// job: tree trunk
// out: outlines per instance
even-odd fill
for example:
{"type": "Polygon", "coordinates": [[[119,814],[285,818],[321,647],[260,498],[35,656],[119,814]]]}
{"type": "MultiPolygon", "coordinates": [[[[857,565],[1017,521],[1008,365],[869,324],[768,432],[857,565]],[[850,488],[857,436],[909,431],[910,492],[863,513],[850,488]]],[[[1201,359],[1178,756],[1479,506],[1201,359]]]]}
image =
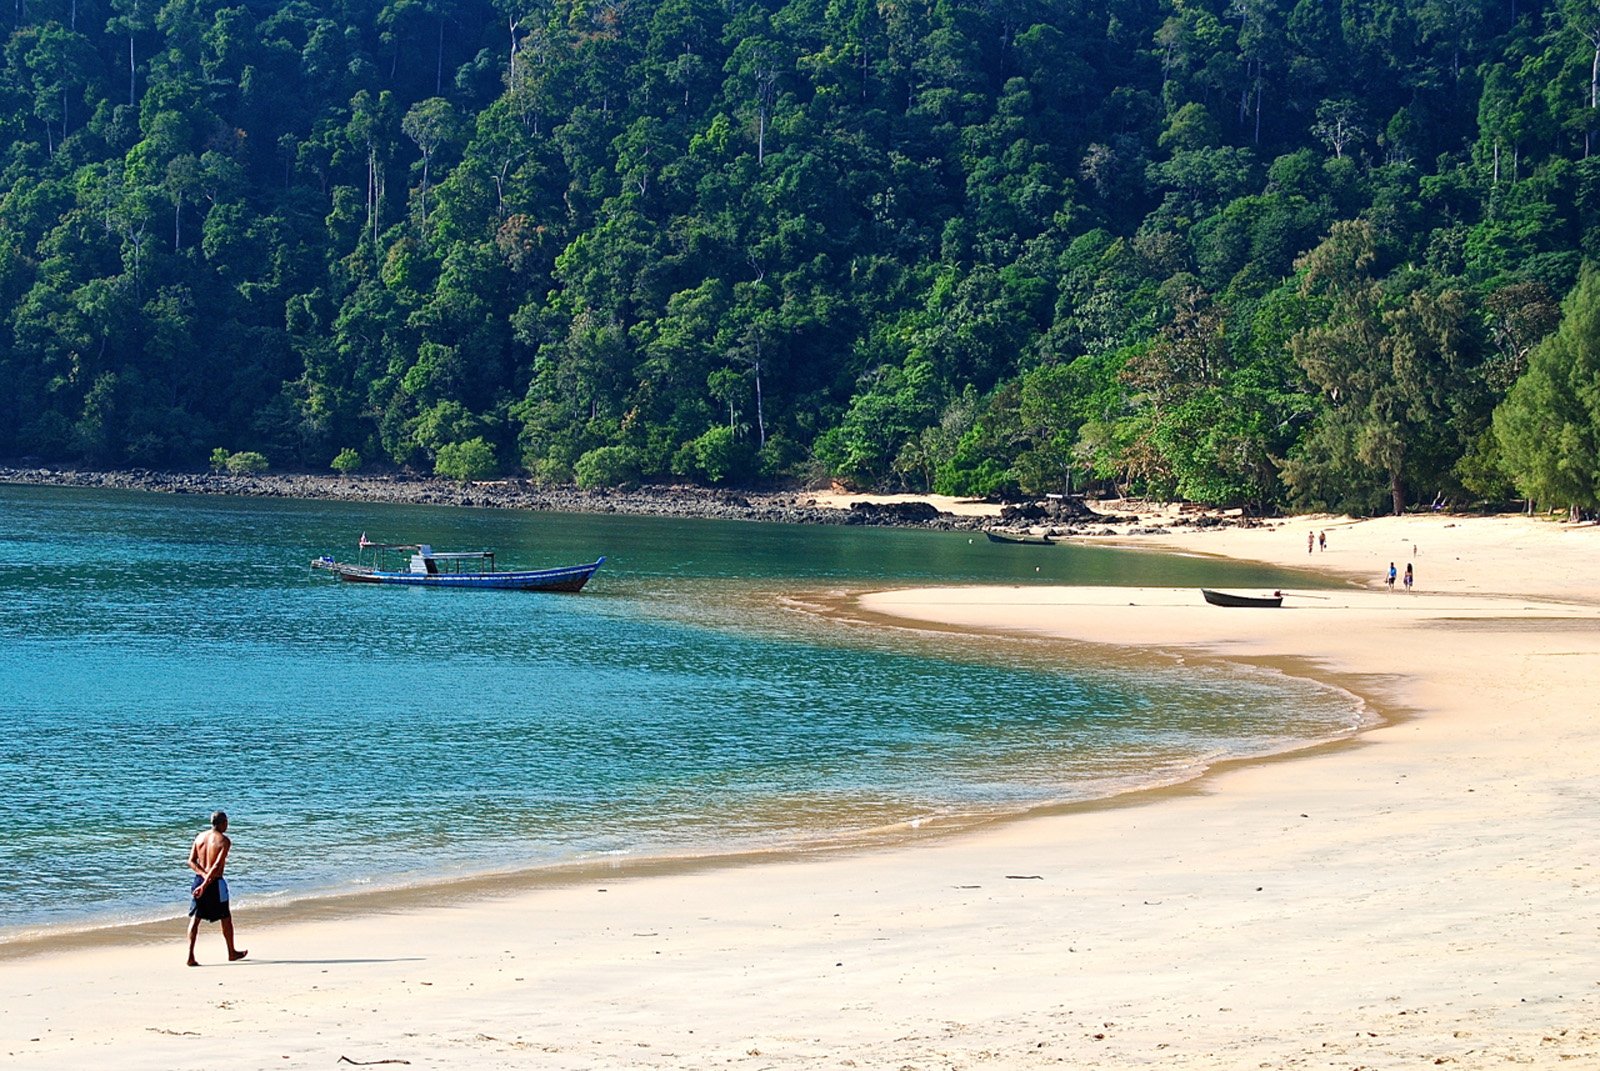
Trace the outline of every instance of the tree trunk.
{"type": "Polygon", "coordinates": [[[422,178],[420,210],[421,208],[421,222],[424,232],[426,225],[426,200],[428,188],[430,153],[424,153],[424,167],[422,178]]]}
{"type": "Polygon", "coordinates": [[[1255,123],[1253,143],[1259,146],[1260,142],[1263,86],[1263,81],[1258,72],[1256,87],[1255,118],[1255,123]]]}
{"type": "MultiPolygon", "coordinates": [[[[1591,113],[1600,108],[1600,28],[1591,34],[1591,40],[1594,44],[1594,51],[1591,69],[1591,84],[1590,88],[1591,96],[1591,113]]],[[[1590,125],[1585,134],[1585,158],[1589,157],[1591,137],[1593,130],[1593,118],[1591,118],[1590,125]]]]}
{"type": "Polygon", "coordinates": [[[757,345],[757,357],[754,367],[754,377],[755,397],[757,408],[758,440],[760,446],[764,447],[765,439],[764,415],[761,376],[760,344],[758,340],[757,345]]]}
{"type": "Polygon", "coordinates": [[[436,57],[436,77],[435,96],[441,96],[442,90],[443,45],[445,30],[445,20],[441,14],[439,24],[436,57]]]}
{"type": "Polygon", "coordinates": [[[1399,467],[1390,469],[1390,488],[1393,513],[1396,517],[1403,515],[1406,504],[1406,495],[1402,475],[1399,467]]]}

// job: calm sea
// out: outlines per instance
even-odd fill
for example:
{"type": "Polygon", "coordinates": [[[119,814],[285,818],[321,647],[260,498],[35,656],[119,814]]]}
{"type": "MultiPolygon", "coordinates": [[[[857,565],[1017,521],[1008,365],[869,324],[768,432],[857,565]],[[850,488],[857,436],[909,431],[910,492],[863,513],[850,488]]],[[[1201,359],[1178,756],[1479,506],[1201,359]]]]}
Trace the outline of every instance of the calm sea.
{"type": "Polygon", "coordinates": [[[1056,645],[876,633],[784,609],[787,594],[939,582],[1278,586],[1305,579],[1229,563],[1090,548],[998,546],[967,534],[0,487],[0,939],[44,927],[95,925],[176,915],[185,908],[187,843],[214,807],[230,811],[237,846],[229,877],[237,898],[257,902],[616,857],[692,856],[827,843],[926,822],[971,819],[1178,778],[1217,758],[1261,753],[1346,732],[1360,716],[1345,694],[1277,676],[1149,662],[1143,669],[1076,664],[1056,645]],[[312,556],[348,557],[362,532],[380,541],[428,540],[441,549],[497,549],[502,565],[530,567],[609,559],[581,596],[400,590],[341,584],[306,568],[312,556]]]}

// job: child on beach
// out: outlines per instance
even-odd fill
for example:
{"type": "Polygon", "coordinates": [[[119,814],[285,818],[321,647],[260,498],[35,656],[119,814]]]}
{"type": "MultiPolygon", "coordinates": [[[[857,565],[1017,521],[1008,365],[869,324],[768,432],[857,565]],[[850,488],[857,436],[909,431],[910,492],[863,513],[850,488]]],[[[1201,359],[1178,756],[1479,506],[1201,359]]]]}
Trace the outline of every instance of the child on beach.
{"type": "Polygon", "coordinates": [[[1386,585],[1388,589],[1392,591],[1394,587],[1397,575],[1395,563],[1390,562],[1386,576],[1386,585]]]}

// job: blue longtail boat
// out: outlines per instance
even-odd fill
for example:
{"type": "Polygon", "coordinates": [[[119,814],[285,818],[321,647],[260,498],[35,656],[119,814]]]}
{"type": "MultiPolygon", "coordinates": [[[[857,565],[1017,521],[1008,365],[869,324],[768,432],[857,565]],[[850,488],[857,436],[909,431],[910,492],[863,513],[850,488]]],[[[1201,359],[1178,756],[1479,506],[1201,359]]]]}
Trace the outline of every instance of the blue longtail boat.
{"type": "Polygon", "coordinates": [[[356,563],[339,562],[328,555],[312,560],[311,568],[329,572],[348,582],[399,585],[417,587],[562,592],[579,592],[604,562],[603,556],[591,563],[538,570],[497,570],[494,551],[436,552],[429,544],[383,544],[368,541],[364,533],[359,542],[356,563]]]}

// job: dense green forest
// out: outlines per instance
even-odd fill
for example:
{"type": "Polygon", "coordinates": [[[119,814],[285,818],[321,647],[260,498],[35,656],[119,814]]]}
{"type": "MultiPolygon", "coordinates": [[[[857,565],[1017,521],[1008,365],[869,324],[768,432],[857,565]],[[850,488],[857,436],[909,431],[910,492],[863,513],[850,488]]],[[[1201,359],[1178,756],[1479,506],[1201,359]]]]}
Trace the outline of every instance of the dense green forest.
{"type": "Polygon", "coordinates": [[[152,467],[200,467],[216,452],[260,454],[281,468],[402,466],[466,478],[501,473],[592,487],[671,479],[734,484],[835,478],[853,486],[978,494],[1102,485],[1217,504],[1397,510],[1416,502],[1530,495],[1548,504],[1594,505],[1600,480],[1600,286],[1582,256],[1600,250],[1600,0],[132,0],[10,0],[0,90],[0,456],[152,467]]]}

